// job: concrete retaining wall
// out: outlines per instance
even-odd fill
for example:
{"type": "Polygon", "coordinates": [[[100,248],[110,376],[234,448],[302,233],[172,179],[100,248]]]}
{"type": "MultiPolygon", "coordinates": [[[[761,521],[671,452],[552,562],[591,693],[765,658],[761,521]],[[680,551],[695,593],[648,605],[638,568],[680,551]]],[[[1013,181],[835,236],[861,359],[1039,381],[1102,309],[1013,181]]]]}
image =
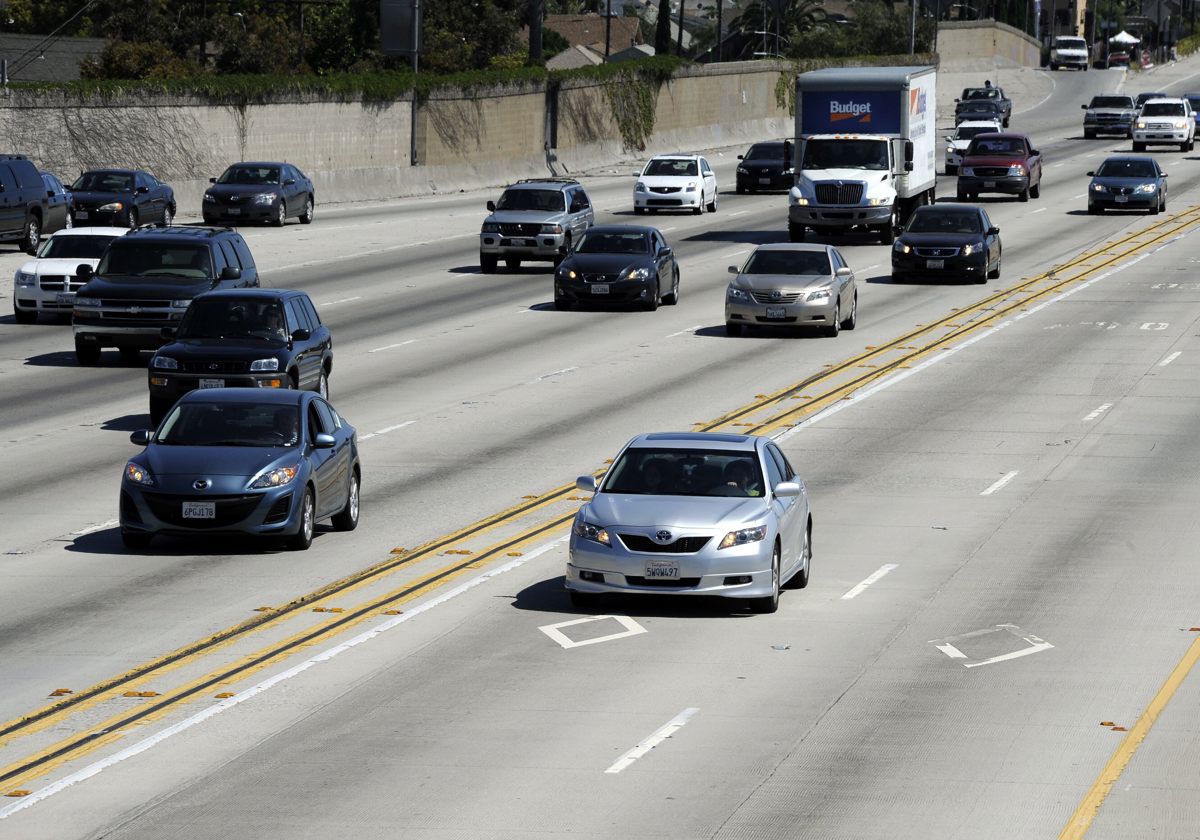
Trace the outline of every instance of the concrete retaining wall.
{"type": "Polygon", "coordinates": [[[1031,36],[1009,25],[990,20],[975,21],[952,21],[939,23],[937,42],[937,51],[942,62],[951,63],[992,59],[999,63],[1007,63],[1030,67],[1040,67],[1040,45],[1031,36]]]}

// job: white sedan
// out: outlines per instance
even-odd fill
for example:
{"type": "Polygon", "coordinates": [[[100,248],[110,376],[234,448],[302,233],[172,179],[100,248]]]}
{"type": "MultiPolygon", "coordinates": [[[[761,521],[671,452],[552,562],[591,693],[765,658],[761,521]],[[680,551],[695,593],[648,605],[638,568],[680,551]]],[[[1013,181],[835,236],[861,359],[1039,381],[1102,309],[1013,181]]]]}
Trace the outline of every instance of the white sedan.
{"type": "Polygon", "coordinates": [[[716,212],[718,203],[718,188],[716,176],[708,162],[703,156],[692,154],[658,155],[651,159],[639,173],[635,173],[638,179],[633,194],[635,214],[641,214],[647,211],[656,212],[661,209],[689,209],[696,215],[706,212],[716,212]]]}
{"type": "Polygon", "coordinates": [[[945,155],[946,174],[951,175],[957,174],[964,153],[973,138],[980,134],[1001,132],[1002,128],[998,120],[968,120],[959,124],[954,133],[945,137],[947,144],[945,155]]]}

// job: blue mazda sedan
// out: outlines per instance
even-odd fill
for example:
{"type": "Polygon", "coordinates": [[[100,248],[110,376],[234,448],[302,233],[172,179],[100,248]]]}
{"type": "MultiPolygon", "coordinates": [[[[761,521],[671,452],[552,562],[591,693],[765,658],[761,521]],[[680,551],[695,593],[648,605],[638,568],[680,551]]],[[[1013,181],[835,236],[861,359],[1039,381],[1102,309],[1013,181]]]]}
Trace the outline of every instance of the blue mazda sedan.
{"type": "Polygon", "coordinates": [[[157,431],[141,430],[131,435],[131,441],[146,448],[125,465],[120,496],[120,527],[123,543],[130,548],[145,548],[156,534],[191,536],[207,534],[237,534],[284,537],[289,547],[301,551],[311,546],[316,522],[329,517],[335,530],[350,531],[358,525],[361,470],[355,430],[320,395],[309,391],[222,388],[191,391],[170,410],[157,431]]]}

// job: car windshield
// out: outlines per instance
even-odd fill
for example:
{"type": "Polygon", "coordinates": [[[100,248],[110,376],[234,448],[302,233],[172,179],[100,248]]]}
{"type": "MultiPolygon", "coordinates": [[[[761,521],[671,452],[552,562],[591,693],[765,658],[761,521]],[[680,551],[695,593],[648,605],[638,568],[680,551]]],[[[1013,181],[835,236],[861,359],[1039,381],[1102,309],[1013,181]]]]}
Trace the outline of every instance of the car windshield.
{"type": "Polygon", "coordinates": [[[278,185],[280,181],[280,171],[279,167],[259,166],[237,166],[228,168],[216,181],[220,184],[268,185],[278,185]]]}
{"type": "Polygon", "coordinates": [[[579,253],[596,253],[637,254],[644,255],[649,253],[648,237],[642,232],[593,232],[586,234],[575,250],[579,253]]]}
{"type": "Polygon", "coordinates": [[[1185,114],[1185,108],[1183,103],[1173,102],[1149,102],[1142,108],[1142,116],[1181,116],[1185,114]]]}
{"type": "Polygon", "coordinates": [[[1093,98],[1090,108],[1133,108],[1133,101],[1130,97],[1118,96],[1098,96],[1093,98]]]}
{"type": "Polygon", "coordinates": [[[504,211],[530,211],[563,212],[565,208],[565,199],[562,191],[548,189],[512,189],[504,191],[496,206],[497,210],[504,211]]]}
{"type": "Polygon", "coordinates": [[[225,403],[196,401],[179,403],[168,417],[155,439],[157,444],[184,446],[223,446],[268,447],[295,446],[299,442],[300,418],[297,406],[260,403],[225,403]]]}
{"type": "Polygon", "coordinates": [[[968,150],[968,155],[980,155],[999,154],[1003,155],[1018,154],[1024,154],[1025,148],[1023,141],[1014,138],[994,137],[986,137],[982,136],[973,139],[968,150]]]}
{"type": "Polygon", "coordinates": [[[105,252],[96,270],[97,274],[139,277],[150,277],[159,276],[195,279],[211,279],[213,274],[209,252],[205,246],[186,243],[157,243],[144,240],[130,241],[115,240],[105,252]]]}
{"type": "Polygon", "coordinates": [[[131,173],[125,172],[101,171],[85,172],[73,182],[71,189],[75,191],[118,192],[129,191],[133,189],[133,177],[131,173]]]}
{"type": "Polygon", "coordinates": [[[960,126],[956,131],[954,139],[961,140],[968,140],[973,138],[982,134],[996,133],[998,129],[994,126],[960,126]]]}
{"type": "Polygon", "coordinates": [[[888,167],[888,142],[881,140],[811,139],[805,145],[802,169],[862,169],[874,171],[886,171],[888,167]]]}
{"type": "Polygon", "coordinates": [[[790,157],[789,151],[784,143],[760,143],[752,146],[748,152],[744,155],[744,159],[749,160],[770,160],[785,161],[790,157]]]}
{"type": "Polygon", "coordinates": [[[814,251],[759,249],[752,254],[741,271],[742,274],[785,275],[827,275],[831,273],[829,258],[825,251],[814,251]]]}
{"type": "Polygon", "coordinates": [[[40,259],[99,259],[108,245],[112,242],[115,237],[98,235],[71,235],[59,236],[55,235],[46,240],[37,255],[40,259]]]}
{"type": "Polygon", "coordinates": [[[1086,50],[1086,41],[1082,38],[1076,38],[1058,37],[1055,41],[1055,48],[1058,49],[1086,50]]]}
{"type": "Polygon", "coordinates": [[[1139,106],[1151,99],[1163,98],[1167,96],[1167,94],[1159,92],[1150,92],[1138,94],[1136,101],[1139,106]]]}
{"type": "Polygon", "coordinates": [[[1152,162],[1148,160],[1115,159],[1104,161],[1096,173],[1097,177],[1132,178],[1153,178],[1157,176],[1152,162]]]}
{"type": "Polygon", "coordinates": [[[231,299],[197,299],[190,304],[180,325],[177,336],[182,339],[258,339],[272,341],[283,341],[287,338],[283,313],[279,303],[273,300],[231,299]]]}
{"type": "Polygon", "coordinates": [[[647,165],[642,175],[649,176],[661,176],[666,177],[677,176],[681,177],[698,175],[698,168],[696,160],[682,159],[665,159],[652,159],[647,165]]]}
{"type": "Polygon", "coordinates": [[[975,88],[967,90],[964,98],[970,100],[990,100],[999,98],[999,89],[995,88],[975,88]]]}
{"type": "Polygon", "coordinates": [[[716,497],[725,496],[762,496],[764,492],[762,473],[754,453],[732,450],[711,450],[638,447],[627,449],[612,468],[601,489],[602,493],[672,496],[716,497]]]}
{"type": "Polygon", "coordinates": [[[978,213],[970,211],[941,211],[916,212],[912,217],[907,228],[908,233],[942,233],[969,234],[982,232],[982,226],[978,213]]]}

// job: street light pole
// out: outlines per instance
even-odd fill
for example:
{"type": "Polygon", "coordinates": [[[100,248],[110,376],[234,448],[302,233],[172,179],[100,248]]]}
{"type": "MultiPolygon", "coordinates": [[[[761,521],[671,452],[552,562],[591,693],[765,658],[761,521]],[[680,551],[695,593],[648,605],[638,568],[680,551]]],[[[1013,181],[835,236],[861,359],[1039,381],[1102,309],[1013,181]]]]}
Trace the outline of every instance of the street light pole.
{"type": "Polygon", "coordinates": [[[910,54],[915,54],[915,38],[916,16],[917,0],[911,0],[911,20],[910,43],[910,54]]]}

